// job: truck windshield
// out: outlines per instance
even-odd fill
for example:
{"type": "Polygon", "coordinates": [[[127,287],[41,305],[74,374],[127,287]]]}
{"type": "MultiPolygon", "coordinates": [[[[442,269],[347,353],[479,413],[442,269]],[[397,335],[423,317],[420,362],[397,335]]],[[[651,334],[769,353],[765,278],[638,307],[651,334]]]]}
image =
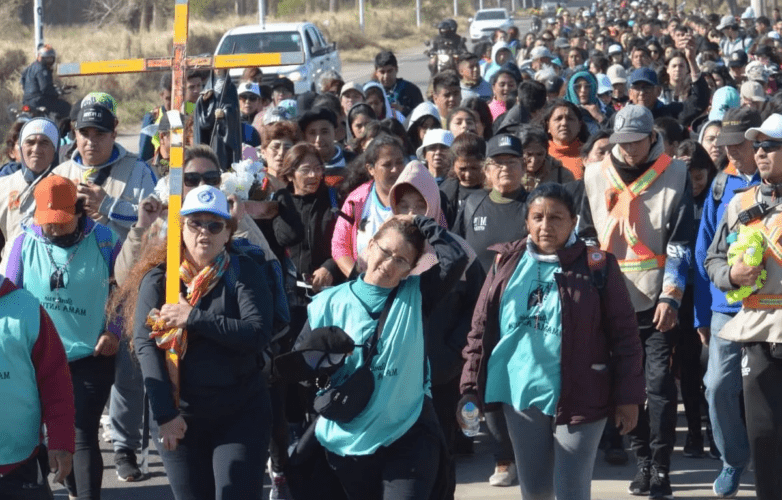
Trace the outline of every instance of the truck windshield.
{"type": "Polygon", "coordinates": [[[301,36],[298,32],[292,31],[290,32],[276,32],[254,33],[230,35],[226,37],[218,50],[218,55],[235,54],[270,53],[281,53],[302,52],[301,36]]]}
{"type": "Polygon", "coordinates": [[[506,14],[502,11],[486,11],[484,12],[478,12],[475,17],[476,22],[477,21],[498,20],[502,20],[506,19],[506,14]]]}

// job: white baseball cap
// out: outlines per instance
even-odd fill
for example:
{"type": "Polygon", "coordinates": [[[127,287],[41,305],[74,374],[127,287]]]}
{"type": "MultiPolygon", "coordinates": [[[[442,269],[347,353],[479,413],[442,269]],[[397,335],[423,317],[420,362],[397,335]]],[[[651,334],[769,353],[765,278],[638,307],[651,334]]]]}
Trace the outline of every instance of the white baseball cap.
{"type": "Polygon", "coordinates": [[[623,52],[621,45],[617,44],[612,44],[608,49],[608,53],[609,55],[620,54],[623,52]]]}
{"type": "Polygon", "coordinates": [[[742,98],[756,102],[766,102],[767,97],[762,85],[756,81],[747,81],[741,84],[740,91],[740,95],[742,98]]]}
{"type": "Polygon", "coordinates": [[[763,134],[777,140],[782,140],[782,114],[774,113],[769,116],[762,124],[761,126],[748,129],[745,133],[745,139],[752,141],[756,140],[758,135],[762,133],[763,134]]]}
{"type": "Polygon", "coordinates": [[[597,94],[600,95],[609,92],[613,91],[612,83],[610,79],[607,75],[603,74],[597,74],[596,77],[598,83],[597,94]]]}
{"type": "Polygon", "coordinates": [[[261,96],[259,85],[258,83],[247,81],[249,82],[243,82],[238,86],[237,91],[237,95],[248,94],[248,93],[253,94],[259,97],[261,96]]]}
{"type": "Polygon", "coordinates": [[[190,191],[187,195],[180,211],[180,215],[189,215],[195,213],[204,212],[213,214],[225,219],[231,219],[226,196],[220,190],[215,187],[207,185],[202,185],[190,191]]]}
{"type": "Polygon", "coordinates": [[[425,157],[425,149],[429,146],[440,144],[450,148],[454,140],[454,134],[448,130],[442,129],[429,129],[425,135],[421,146],[416,151],[416,155],[418,159],[423,161],[425,157]]]}

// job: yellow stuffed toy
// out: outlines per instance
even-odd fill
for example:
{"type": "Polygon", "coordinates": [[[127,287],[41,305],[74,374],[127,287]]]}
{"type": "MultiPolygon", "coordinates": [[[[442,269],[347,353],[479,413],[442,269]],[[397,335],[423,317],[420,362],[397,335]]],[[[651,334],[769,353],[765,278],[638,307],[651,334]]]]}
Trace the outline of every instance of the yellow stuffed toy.
{"type": "MultiPolygon", "coordinates": [[[[754,267],[762,264],[765,250],[765,241],[762,233],[758,230],[742,225],[736,241],[730,245],[727,256],[729,265],[734,265],[743,253],[743,259],[744,264],[754,267]]],[[[757,279],[754,287],[743,286],[736,290],[732,290],[726,293],[726,299],[729,305],[740,301],[762,288],[767,276],[766,270],[763,270],[757,279]]]]}

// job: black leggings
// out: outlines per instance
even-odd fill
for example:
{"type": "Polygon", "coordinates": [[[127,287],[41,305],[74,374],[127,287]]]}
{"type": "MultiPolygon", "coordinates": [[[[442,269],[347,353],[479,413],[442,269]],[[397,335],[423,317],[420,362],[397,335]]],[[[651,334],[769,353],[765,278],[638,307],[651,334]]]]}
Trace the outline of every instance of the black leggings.
{"type": "Polygon", "coordinates": [[[782,360],[771,356],[768,343],[751,343],[744,346],[744,357],[742,361],[742,371],[748,434],[752,458],[755,465],[755,487],[758,500],[779,500],[782,496],[782,360]]]}
{"type": "Polygon", "coordinates": [[[73,385],[75,409],[75,452],[73,458],[73,470],[66,479],[65,484],[70,495],[80,500],[100,500],[103,471],[103,463],[98,438],[100,418],[107,402],[114,379],[115,367],[115,356],[89,356],[69,363],[73,385]]]}
{"type": "Polygon", "coordinates": [[[260,500],[263,489],[263,473],[268,452],[272,416],[268,393],[265,388],[237,413],[217,418],[185,418],[187,429],[184,436],[174,451],[161,450],[161,455],[172,490],[177,500],[260,500]]]}
{"type": "Polygon", "coordinates": [[[434,432],[439,424],[430,400],[426,397],[419,420],[401,437],[389,445],[378,449],[372,455],[360,456],[347,455],[343,457],[327,451],[327,461],[338,477],[349,500],[391,500],[428,499],[436,483],[440,462],[442,437],[434,432]]]}

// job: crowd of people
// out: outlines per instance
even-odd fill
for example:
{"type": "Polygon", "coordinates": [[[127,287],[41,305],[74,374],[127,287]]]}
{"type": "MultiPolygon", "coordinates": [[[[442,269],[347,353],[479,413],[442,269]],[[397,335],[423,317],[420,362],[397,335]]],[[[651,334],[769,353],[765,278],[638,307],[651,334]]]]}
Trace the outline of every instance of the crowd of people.
{"type": "MultiPolygon", "coordinates": [[[[782,271],[782,15],[757,16],[750,6],[739,16],[673,10],[666,4],[634,0],[558,11],[538,32],[499,31],[458,58],[457,69],[436,72],[426,89],[413,84],[390,51],[378,52],[366,82],[345,81],[333,70],[322,74],[315,90],[295,96],[293,82],[250,68],[233,84],[222,75],[188,74],[184,106],[171,111],[171,76],[160,79],[160,105],[144,116],[137,155],[116,142],[120,101],[98,88],[73,105],[59,124],[45,117],[21,117],[6,134],[7,163],[0,170],[0,232],[2,236],[0,343],[0,499],[52,499],[48,476],[66,486],[70,499],[100,500],[103,471],[100,436],[111,440],[117,477],[129,483],[145,479],[137,454],[148,426],[176,500],[260,499],[268,472],[272,499],[454,499],[457,454],[473,453],[474,406],[489,433],[495,465],[490,486],[519,485],[522,499],[589,499],[598,450],[611,465],[628,463],[627,440],[637,467],[628,481],[629,495],[673,499],[672,472],[679,393],[687,420],[683,456],[722,460],[712,488],[716,498],[733,498],[752,463],[757,499],[782,499],[782,271]],[[185,123],[182,210],[168,219],[171,130],[185,123]],[[181,262],[168,261],[168,220],[181,224],[181,262]],[[179,300],[167,301],[168,266],[178,266],[179,300]]],[[[25,90],[53,64],[54,50],[47,46],[24,78],[25,90]]]]}

